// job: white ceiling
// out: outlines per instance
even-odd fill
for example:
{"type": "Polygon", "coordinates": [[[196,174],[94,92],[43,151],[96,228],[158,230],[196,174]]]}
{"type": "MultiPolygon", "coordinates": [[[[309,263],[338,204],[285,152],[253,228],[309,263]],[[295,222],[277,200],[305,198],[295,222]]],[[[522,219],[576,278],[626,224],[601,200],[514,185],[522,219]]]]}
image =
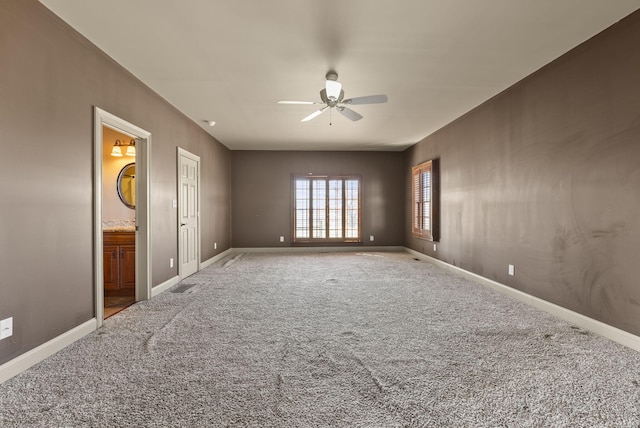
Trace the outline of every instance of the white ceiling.
{"type": "Polygon", "coordinates": [[[639,8],[638,0],[287,0],[41,0],[41,2],[231,150],[401,150],[410,146],[639,8]],[[353,106],[365,118],[355,123],[332,111],[332,126],[328,112],[309,122],[299,122],[318,106],[277,104],[278,99],[319,101],[327,70],[337,70],[346,98],[385,93],[390,98],[387,104],[353,106]],[[205,119],[217,121],[215,128],[205,125],[205,119]]]}

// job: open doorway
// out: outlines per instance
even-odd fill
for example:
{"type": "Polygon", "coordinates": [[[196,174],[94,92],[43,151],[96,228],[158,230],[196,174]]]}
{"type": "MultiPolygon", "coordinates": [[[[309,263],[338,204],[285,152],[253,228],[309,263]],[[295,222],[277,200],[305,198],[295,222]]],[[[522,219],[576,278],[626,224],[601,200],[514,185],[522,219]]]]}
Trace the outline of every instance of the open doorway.
{"type": "Polygon", "coordinates": [[[135,249],[136,201],[136,139],[108,126],[103,126],[102,169],[102,219],[103,241],[103,274],[104,320],[134,303],[135,303],[135,249]]]}
{"type": "Polygon", "coordinates": [[[150,273],[149,218],[149,159],[150,133],[130,123],[96,107],[94,129],[94,215],[95,307],[97,327],[101,326],[105,318],[113,312],[109,307],[119,300],[121,306],[150,298],[151,294],[150,273]],[[118,140],[125,160],[111,161],[111,151],[118,140]],[[125,152],[129,146],[135,146],[135,155],[127,157],[125,152]]]}

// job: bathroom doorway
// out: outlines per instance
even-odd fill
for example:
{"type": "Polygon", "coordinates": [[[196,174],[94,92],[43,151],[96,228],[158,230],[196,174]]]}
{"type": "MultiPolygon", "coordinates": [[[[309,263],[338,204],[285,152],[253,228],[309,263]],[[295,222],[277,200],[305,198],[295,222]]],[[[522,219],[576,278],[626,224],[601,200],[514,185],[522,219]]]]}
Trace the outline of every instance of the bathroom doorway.
{"type": "Polygon", "coordinates": [[[105,319],[135,303],[135,247],[136,203],[136,139],[108,126],[103,126],[102,191],[103,266],[104,314],[105,319]]]}
{"type": "Polygon", "coordinates": [[[148,299],[151,295],[150,277],[149,214],[149,158],[150,133],[130,123],[96,107],[94,129],[94,212],[95,308],[97,327],[101,326],[105,318],[135,302],[148,299]],[[115,145],[123,156],[111,156],[115,145]],[[135,152],[127,156],[126,151],[135,152]]]}

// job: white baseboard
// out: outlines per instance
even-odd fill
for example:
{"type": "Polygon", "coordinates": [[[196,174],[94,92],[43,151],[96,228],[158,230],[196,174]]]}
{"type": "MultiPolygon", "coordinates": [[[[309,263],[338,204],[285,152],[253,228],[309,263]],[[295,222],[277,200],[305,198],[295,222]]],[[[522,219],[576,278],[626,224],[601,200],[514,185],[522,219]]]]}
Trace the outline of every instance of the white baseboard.
{"type": "Polygon", "coordinates": [[[233,253],[233,249],[229,248],[223,252],[205,261],[200,263],[200,269],[203,269],[208,267],[232,253],[233,253]]]}
{"type": "Polygon", "coordinates": [[[97,329],[97,319],[93,318],[80,325],[36,347],[5,363],[0,366],[0,384],[24,371],[66,347],[81,338],[97,329]]]}
{"type": "Polygon", "coordinates": [[[536,308],[544,311],[579,327],[614,341],[637,351],[640,351],[640,337],[602,322],[542,299],[528,294],[492,280],[415,251],[405,247],[405,251],[416,257],[442,267],[460,275],[470,280],[490,288],[510,297],[536,308]]]}
{"type": "Polygon", "coordinates": [[[245,252],[262,253],[300,252],[312,253],[315,252],[391,252],[404,251],[406,247],[398,246],[351,246],[329,247],[316,247],[312,246],[308,247],[300,246],[285,246],[281,247],[258,247],[236,248],[232,249],[233,253],[245,252]]]}
{"type": "MultiPolygon", "coordinates": [[[[179,276],[175,276],[164,282],[153,287],[151,291],[151,298],[152,298],[166,291],[170,288],[179,283],[181,280],[179,276]]],[[[200,270],[210,266],[230,253],[234,251],[231,249],[227,249],[227,250],[205,261],[200,263],[200,270]]]]}
{"type": "Polygon", "coordinates": [[[180,278],[179,276],[175,276],[160,284],[153,287],[151,291],[151,298],[152,298],[162,293],[180,282],[180,278]]]}

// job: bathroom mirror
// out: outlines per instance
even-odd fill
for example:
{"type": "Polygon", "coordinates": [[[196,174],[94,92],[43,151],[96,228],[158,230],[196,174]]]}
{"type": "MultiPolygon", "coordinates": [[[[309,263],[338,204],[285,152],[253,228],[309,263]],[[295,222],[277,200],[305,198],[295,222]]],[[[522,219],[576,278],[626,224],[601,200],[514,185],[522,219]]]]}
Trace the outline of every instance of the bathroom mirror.
{"type": "Polygon", "coordinates": [[[135,209],[136,184],[135,178],[136,170],[135,163],[131,163],[124,166],[120,172],[117,179],[117,190],[119,197],[124,204],[131,209],[135,209]]]}

